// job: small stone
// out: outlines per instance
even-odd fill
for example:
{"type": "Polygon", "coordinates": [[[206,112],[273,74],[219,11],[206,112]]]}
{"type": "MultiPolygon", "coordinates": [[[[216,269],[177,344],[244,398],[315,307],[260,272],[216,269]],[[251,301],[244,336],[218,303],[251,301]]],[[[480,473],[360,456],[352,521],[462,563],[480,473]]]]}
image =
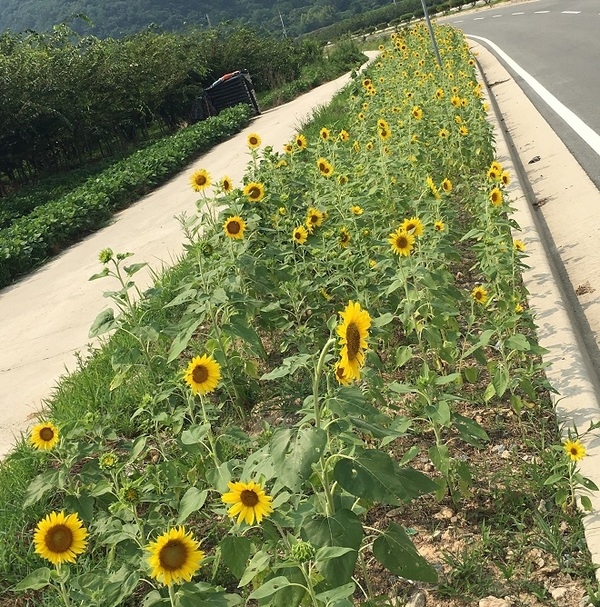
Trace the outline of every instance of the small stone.
{"type": "Polygon", "coordinates": [[[454,516],[454,512],[449,508],[447,507],[443,507],[439,512],[434,515],[434,518],[443,519],[450,519],[454,516]]]}
{"type": "Polygon", "coordinates": [[[565,598],[568,592],[567,588],[563,587],[559,587],[555,588],[552,588],[549,590],[552,597],[555,601],[559,601],[565,598]]]}
{"type": "Polygon", "coordinates": [[[485,597],[487,598],[480,599],[479,603],[479,607],[510,607],[509,603],[504,599],[492,596],[485,597]]]}
{"type": "Polygon", "coordinates": [[[511,454],[509,450],[505,450],[507,451],[503,451],[500,456],[503,459],[509,459],[511,454]]]}
{"type": "Polygon", "coordinates": [[[423,590],[419,590],[413,594],[406,603],[406,607],[425,607],[427,600],[427,595],[423,590]]]}

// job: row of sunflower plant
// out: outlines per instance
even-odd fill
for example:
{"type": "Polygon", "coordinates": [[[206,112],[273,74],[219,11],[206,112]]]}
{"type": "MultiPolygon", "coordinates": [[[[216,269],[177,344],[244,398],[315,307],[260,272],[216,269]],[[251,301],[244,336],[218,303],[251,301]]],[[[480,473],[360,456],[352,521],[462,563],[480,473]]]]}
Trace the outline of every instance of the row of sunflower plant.
{"type": "MultiPolygon", "coordinates": [[[[53,509],[32,530],[34,551],[52,564],[32,571],[14,590],[43,593],[68,605],[167,605],[185,607],[205,602],[224,607],[255,600],[262,605],[349,606],[378,599],[370,573],[381,566],[396,577],[435,584],[438,571],[418,553],[402,522],[402,509],[428,493],[458,505],[473,485],[469,461],[455,455],[456,443],[481,448],[489,438],[483,425],[463,414],[466,401],[490,407],[502,399],[518,411],[546,389],[520,275],[526,244],[514,238],[505,188],[511,177],[494,158],[491,133],[471,54],[461,34],[445,26],[435,29],[444,65],[438,67],[422,25],[395,33],[375,62],[345,90],[347,111],[335,124],[323,124],[318,135],[297,134],[280,152],[262,145],[260,132],[248,136],[249,161],[242,185],[200,169],[190,177],[199,194],[198,213],[182,221],[187,240],[186,270],[161,306],[162,325],[151,318],[144,301],[135,303],[134,275],[144,264],[126,264],[130,255],[103,250],[99,277],[118,281],[118,289],[109,293],[117,309],[100,315],[91,332],[96,335],[110,330],[129,340],[113,354],[112,394],[125,384],[150,386],[131,415],[139,430],[134,438],[119,437],[94,416],[59,427],[47,419],[33,430],[32,445],[48,453],[48,467],[29,487],[24,508],[45,501],[53,509]],[[423,448],[436,471],[428,476],[416,465],[423,448]]],[[[571,488],[581,481],[574,465],[586,453],[576,436],[566,445],[571,488]]]]}

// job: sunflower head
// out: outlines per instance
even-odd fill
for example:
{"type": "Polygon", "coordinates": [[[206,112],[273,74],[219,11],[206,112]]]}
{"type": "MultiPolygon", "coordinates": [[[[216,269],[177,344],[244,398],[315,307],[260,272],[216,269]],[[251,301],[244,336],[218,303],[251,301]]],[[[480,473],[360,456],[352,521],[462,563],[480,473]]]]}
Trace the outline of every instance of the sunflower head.
{"type": "Polygon", "coordinates": [[[418,106],[414,106],[412,110],[412,115],[415,120],[421,120],[423,116],[423,110],[418,106]]]}
{"type": "Polygon", "coordinates": [[[330,130],[325,127],[321,128],[321,129],[319,134],[321,139],[324,141],[325,141],[329,140],[330,136],[330,130]]]}
{"type": "Polygon", "coordinates": [[[339,239],[339,243],[343,248],[347,248],[351,240],[351,235],[347,229],[346,227],[342,227],[341,229],[340,227],[339,239]]]}
{"type": "Polygon", "coordinates": [[[348,141],[350,136],[348,132],[345,130],[341,130],[339,134],[339,139],[343,142],[344,142],[348,141]]]}
{"type": "Polygon", "coordinates": [[[448,193],[452,191],[453,187],[453,185],[451,181],[447,178],[445,178],[442,183],[441,185],[444,192],[448,193]]]}
{"type": "Polygon", "coordinates": [[[221,378],[220,366],[212,357],[205,354],[201,357],[197,356],[192,359],[185,372],[184,379],[194,394],[206,394],[215,390],[221,378]]]}
{"type": "Polygon", "coordinates": [[[248,147],[252,149],[256,149],[260,147],[262,141],[261,138],[258,134],[254,133],[250,133],[247,138],[247,143],[248,147]]]}
{"type": "Polygon", "coordinates": [[[259,202],[263,199],[265,195],[265,191],[264,184],[259,182],[249,182],[244,188],[243,192],[247,199],[251,202],[259,202]]]}
{"type": "Polygon", "coordinates": [[[78,555],[85,551],[88,533],[77,514],[65,515],[63,511],[51,513],[39,522],[34,533],[34,540],[35,552],[55,565],[59,565],[65,562],[74,563],[78,555]]]}
{"type": "Polygon", "coordinates": [[[307,145],[307,139],[304,135],[300,134],[297,134],[295,138],[295,144],[298,149],[303,150],[301,149],[306,149],[307,145]]]}
{"type": "Polygon", "coordinates": [[[519,252],[523,252],[526,250],[526,246],[524,242],[523,241],[518,239],[514,239],[513,243],[514,247],[515,250],[519,252]]]}
{"type": "Polygon", "coordinates": [[[423,224],[419,218],[415,216],[405,219],[400,227],[406,232],[414,236],[418,236],[422,235],[424,228],[423,224]]]}
{"type": "Polygon", "coordinates": [[[267,495],[260,484],[251,481],[247,483],[241,482],[228,482],[228,486],[230,491],[222,495],[222,501],[227,504],[232,504],[228,511],[228,516],[232,518],[237,517],[237,524],[244,522],[249,525],[253,525],[255,520],[257,523],[261,523],[262,519],[270,515],[273,511],[271,504],[273,498],[267,495]]]}
{"type": "Polygon", "coordinates": [[[329,161],[322,157],[317,160],[317,167],[321,175],[325,177],[330,177],[333,173],[333,167],[329,161]]]}
{"type": "Polygon", "coordinates": [[[336,380],[342,385],[346,386],[351,385],[352,379],[346,376],[346,369],[343,365],[341,360],[336,363],[334,372],[336,380]]]}
{"type": "Polygon", "coordinates": [[[204,553],[199,548],[200,544],[194,538],[191,532],[186,533],[184,527],[180,526],[164,533],[147,546],[148,556],[148,563],[152,570],[150,576],[167,586],[184,581],[191,581],[192,577],[199,568],[204,557],[204,553]]]}
{"type": "Polygon", "coordinates": [[[30,441],[34,447],[40,450],[50,450],[56,445],[59,439],[59,432],[57,427],[50,422],[44,422],[35,425],[31,430],[30,441]]]}
{"type": "Polygon", "coordinates": [[[310,207],[307,212],[306,223],[308,230],[312,233],[315,227],[318,227],[322,225],[324,218],[323,213],[314,207],[310,207]]]}
{"type": "Polygon", "coordinates": [[[244,232],[246,229],[246,224],[244,220],[239,216],[235,216],[227,219],[223,225],[223,228],[226,236],[232,239],[236,239],[240,240],[244,238],[244,232]]]}
{"type": "Polygon", "coordinates": [[[563,445],[564,450],[570,460],[575,462],[581,460],[586,454],[586,449],[582,443],[578,440],[573,441],[569,439],[563,445]]]}
{"type": "Polygon", "coordinates": [[[501,190],[497,187],[493,188],[489,195],[490,200],[492,205],[496,207],[498,207],[502,205],[503,199],[503,195],[501,190]]]}
{"type": "Polygon", "coordinates": [[[233,190],[233,182],[230,177],[226,176],[224,176],[221,180],[221,187],[223,192],[227,194],[233,190]]]}
{"type": "Polygon", "coordinates": [[[295,244],[304,244],[308,237],[308,231],[302,224],[294,229],[292,233],[292,238],[295,244]]]}
{"type": "Polygon", "coordinates": [[[190,180],[193,191],[199,192],[203,191],[211,185],[211,181],[209,173],[204,169],[199,169],[191,175],[190,180]]]}
{"type": "Polygon", "coordinates": [[[371,318],[367,310],[363,310],[358,302],[350,301],[344,310],[339,313],[343,322],[337,326],[337,333],[340,338],[340,344],[342,348],[340,353],[341,359],[337,366],[343,368],[342,375],[346,380],[360,379],[360,370],[364,363],[364,352],[367,347],[367,340],[369,336],[369,330],[371,323],[371,318]]]}
{"type": "Polygon", "coordinates": [[[488,293],[486,289],[481,286],[476,286],[471,292],[472,298],[478,303],[482,304],[482,305],[486,303],[488,299],[488,293]]]}
{"type": "Polygon", "coordinates": [[[439,220],[437,220],[436,222],[435,220],[434,227],[435,231],[440,232],[444,231],[445,229],[445,225],[443,221],[439,220]]]}
{"type": "Polygon", "coordinates": [[[362,215],[364,211],[363,210],[359,205],[352,205],[350,209],[352,214],[358,216],[362,215]]]}

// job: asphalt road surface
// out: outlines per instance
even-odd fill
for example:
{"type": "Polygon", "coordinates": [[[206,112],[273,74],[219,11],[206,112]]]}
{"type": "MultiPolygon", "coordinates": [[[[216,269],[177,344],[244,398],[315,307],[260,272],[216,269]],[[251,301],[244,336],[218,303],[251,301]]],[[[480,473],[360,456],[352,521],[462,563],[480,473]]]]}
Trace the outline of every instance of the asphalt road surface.
{"type": "Polygon", "coordinates": [[[595,184],[600,190],[600,2],[596,0],[536,0],[529,2],[514,2],[467,12],[457,12],[436,21],[462,29],[466,35],[478,36],[477,40],[489,48],[488,40],[499,48],[490,48],[497,55],[502,51],[553,96],[558,100],[557,110],[551,109],[546,101],[535,90],[535,85],[500,54],[500,59],[540,112],[563,141],[595,184]]]}

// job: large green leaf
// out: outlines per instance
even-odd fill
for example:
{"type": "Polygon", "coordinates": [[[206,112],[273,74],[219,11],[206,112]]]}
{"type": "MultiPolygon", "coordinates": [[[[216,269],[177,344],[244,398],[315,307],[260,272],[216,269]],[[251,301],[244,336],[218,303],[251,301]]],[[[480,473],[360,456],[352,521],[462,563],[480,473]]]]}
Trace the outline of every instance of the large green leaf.
{"type": "Polygon", "coordinates": [[[249,345],[254,354],[258,355],[262,358],[266,358],[266,354],[264,347],[260,338],[256,331],[246,323],[244,321],[240,316],[235,316],[230,319],[229,323],[223,325],[222,330],[229,336],[241,339],[249,345]]]}
{"type": "Polygon", "coordinates": [[[364,394],[359,389],[352,387],[341,387],[335,398],[328,399],[326,403],[328,408],[340,418],[345,419],[348,415],[361,416],[370,422],[391,423],[390,419],[366,401],[364,394]]]}
{"type": "Polygon", "coordinates": [[[192,513],[200,509],[204,505],[208,493],[206,489],[202,491],[195,487],[190,487],[183,496],[179,505],[179,515],[176,523],[179,525],[183,524],[192,513]]]}
{"type": "Polygon", "coordinates": [[[279,430],[273,436],[271,442],[271,453],[274,467],[279,482],[295,492],[299,491],[304,481],[309,478],[312,473],[312,465],[318,461],[326,446],[327,436],[325,431],[311,427],[304,427],[297,431],[290,429],[279,430]]]}
{"type": "Polygon", "coordinates": [[[12,589],[20,592],[26,590],[39,590],[48,585],[50,581],[51,571],[48,567],[42,567],[35,570],[14,586],[12,589]]]}
{"type": "Polygon", "coordinates": [[[320,571],[330,588],[350,583],[363,536],[363,529],[359,518],[350,510],[343,509],[338,511],[332,516],[316,516],[306,522],[302,530],[303,539],[317,548],[332,547],[343,547],[352,549],[352,552],[347,553],[318,564],[320,571]]]}
{"type": "Polygon", "coordinates": [[[417,551],[411,540],[401,526],[392,522],[383,534],[377,538],[373,544],[373,554],[378,561],[394,574],[410,580],[435,583],[437,579],[437,572],[417,551]]]}
{"type": "Polygon", "coordinates": [[[224,562],[238,580],[242,578],[250,555],[251,547],[251,542],[248,538],[235,536],[226,536],[220,543],[221,554],[224,562]]]}

